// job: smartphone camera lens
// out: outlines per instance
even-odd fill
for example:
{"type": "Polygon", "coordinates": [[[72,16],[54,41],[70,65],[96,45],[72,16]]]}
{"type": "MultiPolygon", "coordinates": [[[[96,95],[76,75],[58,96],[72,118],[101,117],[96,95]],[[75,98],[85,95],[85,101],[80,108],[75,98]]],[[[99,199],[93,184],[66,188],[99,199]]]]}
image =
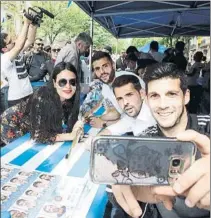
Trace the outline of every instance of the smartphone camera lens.
{"type": "Polygon", "coordinates": [[[175,167],[181,166],[180,165],[181,161],[179,160],[181,159],[174,159],[172,162],[172,166],[175,167]]]}

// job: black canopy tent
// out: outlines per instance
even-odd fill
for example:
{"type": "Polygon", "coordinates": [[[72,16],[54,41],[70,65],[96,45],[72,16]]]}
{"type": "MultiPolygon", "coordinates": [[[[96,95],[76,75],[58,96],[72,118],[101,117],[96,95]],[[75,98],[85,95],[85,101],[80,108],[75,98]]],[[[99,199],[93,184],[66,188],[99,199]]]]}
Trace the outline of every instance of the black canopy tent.
{"type": "Polygon", "coordinates": [[[90,16],[117,38],[144,37],[150,37],[187,36],[210,36],[210,1],[75,1],[76,4],[90,16]]]}

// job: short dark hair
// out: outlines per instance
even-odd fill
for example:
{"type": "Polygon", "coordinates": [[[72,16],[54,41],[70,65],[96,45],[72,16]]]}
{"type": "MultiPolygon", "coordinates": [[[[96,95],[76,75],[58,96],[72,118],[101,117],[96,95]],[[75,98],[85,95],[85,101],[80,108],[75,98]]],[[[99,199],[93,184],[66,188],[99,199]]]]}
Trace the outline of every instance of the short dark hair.
{"type": "Polygon", "coordinates": [[[152,49],[158,51],[159,47],[159,45],[157,41],[152,41],[150,44],[150,49],[152,49]]]}
{"type": "Polygon", "coordinates": [[[93,64],[94,62],[103,58],[107,58],[111,63],[113,62],[111,57],[109,53],[101,51],[96,51],[92,57],[92,66],[93,68],[93,64]]]}
{"type": "Polygon", "coordinates": [[[204,56],[203,57],[203,52],[199,51],[195,53],[193,59],[194,57],[194,61],[199,62],[201,62],[204,56]]]}
{"type": "Polygon", "coordinates": [[[139,78],[133,75],[129,75],[129,74],[127,75],[123,75],[116,77],[116,78],[113,83],[112,86],[114,92],[115,87],[116,88],[117,88],[121,87],[130,83],[133,84],[134,88],[138,91],[140,91],[142,88],[140,82],[140,80],[138,79],[139,78]]]}
{"type": "Polygon", "coordinates": [[[164,78],[179,79],[180,81],[180,87],[184,94],[188,88],[187,79],[187,77],[184,71],[178,69],[176,65],[172,63],[158,63],[148,67],[144,76],[144,80],[146,87],[146,93],[148,93],[148,86],[149,82],[156,80],[158,80],[164,78]]]}
{"type": "Polygon", "coordinates": [[[109,54],[112,54],[112,47],[110,46],[106,46],[103,48],[109,52],[109,54]]]}
{"type": "Polygon", "coordinates": [[[178,51],[183,52],[184,51],[185,43],[182,41],[178,41],[175,46],[175,47],[178,51]]]}
{"type": "Polygon", "coordinates": [[[89,34],[85,33],[87,32],[81,32],[83,33],[78,33],[80,34],[76,37],[75,42],[79,41],[80,40],[84,42],[85,44],[89,45],[93,45],[93,43],[92,39],[89,34]]]}
{"type": "Polygon", "coordinates": [[[146,68],[148,66],[158,63],[156,60],[152,59],[138,59],[137,64],[137,70],[146,68]]]}
{"type": "Polygon", "coordinates": [[[138,61],[138,57],[134,54],[136,53],[130,52],[132,53],[129,53],[126,55],[125,60],[130,60],[136,62],[138,61]]]}
{"type": "Polygon", "coordinates": [[[127,54],[131,53],[132,51],[132,53],[137,52],[138,52],[137,48],[134,46],[129,46],[126,51],[127,54]]]}

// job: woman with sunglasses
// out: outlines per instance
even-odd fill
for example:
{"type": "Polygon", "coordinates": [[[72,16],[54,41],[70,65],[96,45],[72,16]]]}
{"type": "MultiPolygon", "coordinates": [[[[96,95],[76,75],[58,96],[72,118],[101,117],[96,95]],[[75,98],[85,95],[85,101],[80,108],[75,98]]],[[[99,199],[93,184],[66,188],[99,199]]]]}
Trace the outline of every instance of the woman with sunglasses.
{"type": "Polygon", "coordinates": [[[75,67],[70,63],[61,62],[55,66],[49,82],[46,86],[41,87],[30,96],[27,101],[22,102],[6,110],[1,117],[1,140],[6,144],[23,135],[28,132],[31,134],[31,138],[38,142],[45,143],[53,143],[57,141],[67,141],[72,140],[75,136],[76,131],[83,127],[83,123],[79,121],[76,123],[78,117],[80,93],[79,90],[79,83],[75,67]]]}

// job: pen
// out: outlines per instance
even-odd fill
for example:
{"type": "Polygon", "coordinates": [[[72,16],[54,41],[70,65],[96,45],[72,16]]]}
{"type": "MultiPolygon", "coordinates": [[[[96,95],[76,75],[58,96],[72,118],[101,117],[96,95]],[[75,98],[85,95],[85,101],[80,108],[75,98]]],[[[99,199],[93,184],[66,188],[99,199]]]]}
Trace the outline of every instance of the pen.
{"type": "Polygon", "coordinates": [[[65,157],[66,159],[70,159],[69,158],[71,155],[72,148],[75,147],[76,144],[78,143],[82,133],[82,131],[80,128],[76,133],[76,135],[74,139],[73,140],[72,145],[69,150],[65,157]]]}

